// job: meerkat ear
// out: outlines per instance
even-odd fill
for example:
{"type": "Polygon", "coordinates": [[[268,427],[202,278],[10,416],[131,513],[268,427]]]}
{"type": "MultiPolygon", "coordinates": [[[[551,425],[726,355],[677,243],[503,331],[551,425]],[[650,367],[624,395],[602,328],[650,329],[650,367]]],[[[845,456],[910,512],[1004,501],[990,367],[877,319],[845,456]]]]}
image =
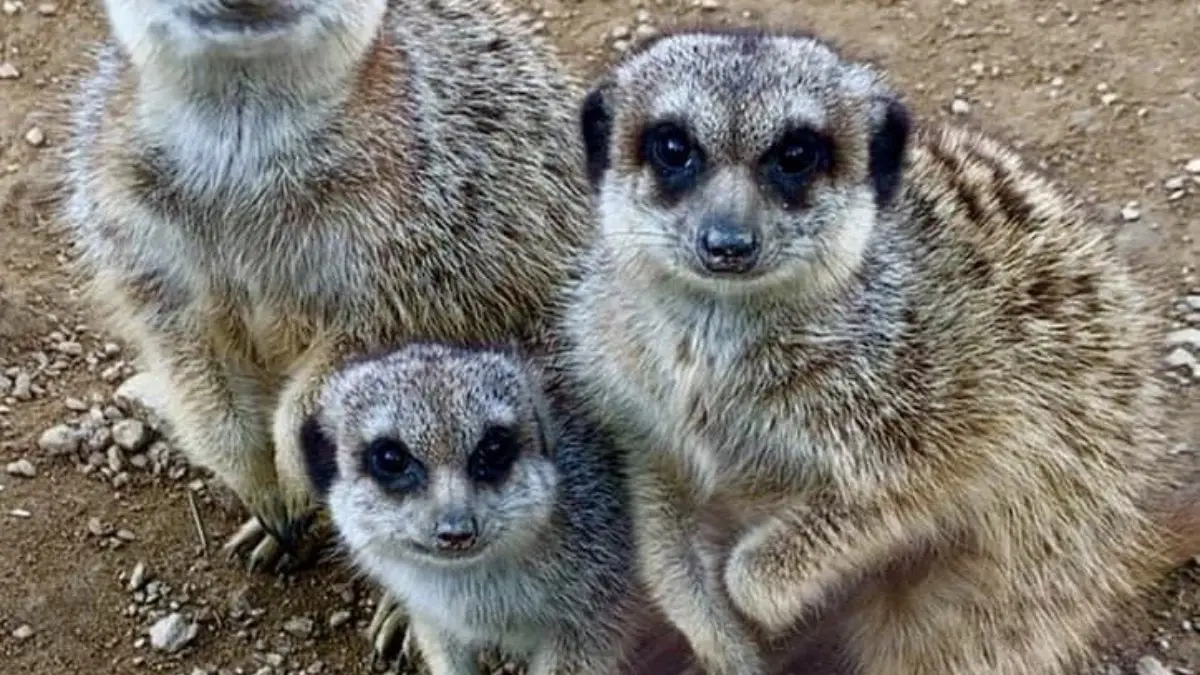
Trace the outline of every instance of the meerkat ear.
{"type": "Polygon", "coordinates": [[[875,117],[876,121],[869,147],[869,171],[876,195],[877,206],[883,207],[891,204],[900,189],[904,163],[912,125],[909,109],[895,96],[890,94],[878,99],[878,111],[875,117]]]}
{"type": "Polygon", "coordinates": [[[610,151],[611,128],[612,120],[607,97],[613,89],[613,82],[605,81],[594,88],[584,97],[580,114],[580,128],[585,152],[587,177],[593,192],[598,191],[600,181],[611,162],[610,151]]]}
{"type": "Polygon", "coordinates": [[[553,457],[555,453],[558,434],[555,417],[551,414],[545,387],[549,386],[550,376],[543,364],[533,360],[525,360],[525,373],[529,386],[534,422],[536,424],[543,452],[549,457],[553,457]]]}
{"type": "Polygon", "coordinates": [[[307,417],[301,425],[300,434],[300,443],[309,480],[316,494],[321,498],[325,498],[337,475],[336,446],[322,428],[317,416],[314,414],[307,417]]]}
{"type": "Polygon", "coordinates": [[[553,417],[549,412],[548,406],[543,395],[539,392],[534,397],[534,415],[539,432],[542,448],[545,455],[552,458],[556,454],[558,431],[553,417]]]}

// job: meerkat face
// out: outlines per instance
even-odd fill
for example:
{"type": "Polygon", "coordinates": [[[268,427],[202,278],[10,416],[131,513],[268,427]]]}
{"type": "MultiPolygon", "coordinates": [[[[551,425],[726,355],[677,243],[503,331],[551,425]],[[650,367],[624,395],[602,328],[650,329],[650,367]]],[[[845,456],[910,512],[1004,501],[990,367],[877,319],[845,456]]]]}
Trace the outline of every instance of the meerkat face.
{"type": "Polygon", "coordinates": [[[735,292],[788,281],[788,286],[834,284],[856,268],[879,211],[890,206],[898,190],[910,124],[907,110],[871,67],[843,60],[828,44],[811,37],[710,31],[668,35],[653,41],[620,64],[586,97],[581,110],[581,130],[603,235],[614,258],[629,269],[650,269],[657,278],[674,279],[713,290],[735,292]]]}
{"type": "Polygon", "coordinates": [[[540,398],[520,364],[513,358],[496,351],[469,350],[433,345],[412,345],[380,358],[354,363],[334,376],[326,389],[319,414],[303,424],[302,443],[314,488],[327,500],[333,520],[351,549],[369,556],[441,565],[462,565],[530,545],[552,514],[558,478],[552,459],[552,442],[540,398]]]}
{"type": "Polygon", "coordinates": [[[322,46],[338,41],[361,42],[361,35],[374,33],[386,7],[386,0],[104,0],[104,6],[114,34],[136,64],[141,65],[155,58],[165,57],[184,61],[207,58],[228,59],[246,59],[275,57],[300,58],[308,54],[316,58],[322,46]]]}

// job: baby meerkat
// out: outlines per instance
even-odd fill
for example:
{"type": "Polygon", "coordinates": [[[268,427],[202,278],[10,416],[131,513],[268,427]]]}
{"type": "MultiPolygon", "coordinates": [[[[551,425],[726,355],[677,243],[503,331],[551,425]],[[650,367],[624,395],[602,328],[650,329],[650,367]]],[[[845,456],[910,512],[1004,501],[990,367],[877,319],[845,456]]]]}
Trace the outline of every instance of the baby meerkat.
{"type": "Polygon", "coordinates": [[[331,518],[354,560],[408,608],[413,637],[432,675],[478,674],[478,651],[493,648],[528,659],[529,675],[615,675],[627,633],[633,577],[632,531],[616,455],[610,444],[562,390],[544,390],[534,364],[506,351],[425,342],[354,362],[332,376],[316,413],[303,426],[303,444],[312,482],[327,501],[331,518]]]}
{"type": "Polygon", "coordinates": [[[861,675],[1046,675],[1065,672],[1089,651],[1103,623],[1176,562],[1183,543],[1155,523],[1141,501],[1171,478],[1162,460],[1166,404],[1154,373],[1160,326],[1154,293],[1119,258],[1113,242],[1072,196],[1033,171],[1013,151],[978,133],[952,129],[913,130],[908,110],[877,68],[845,59],[828,42],[808,36],[700,29],[661,37],[627,56],[587,95],[580,117],[601,234],[564,321],[565,363],[627,452],[640,574],[660,608],[688,639],[701,666],[712,675],[754,675],[765,671],[761,640],[816,617],[848,588],[906,558],[921,557],[920,573],[855,597],[842,630],[847,655],[861,675]],[[738,524],[732,544],[718,547],[703,526],[713,512],[738,524]]]}
{"type": "Polygon", "coordinates": [[[112,35],[75,100],[64,218],[71,226],[96,304],[114,331],[137,347],[145,367],[167,382],[166,413],[183,452],[231,486],[254,517],[228,543],[233,552],[249,550],[252,568],[275,563],[302,533],[312,511],[298,444],[299,430],[325,377],[343,356],[404,339],[525,339],[546,321],[549,293],[563,282],[568,260],[588,226],[582,152],[572,130],[581,89],[561,68],[552,49],[506,8],[489,0],[245,0],[104,0],[112,35]]]}

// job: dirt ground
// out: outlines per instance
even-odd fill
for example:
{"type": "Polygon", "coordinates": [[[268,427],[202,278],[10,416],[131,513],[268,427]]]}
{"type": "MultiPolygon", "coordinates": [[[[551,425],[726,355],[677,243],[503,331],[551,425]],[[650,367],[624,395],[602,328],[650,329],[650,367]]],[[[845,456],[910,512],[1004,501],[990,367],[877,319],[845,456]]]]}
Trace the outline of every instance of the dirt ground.
{"type": "MultiPolygon", "coordinates": [[[[88,328],[93,319],[77,300],[77,285],[63,266],[72,254],[38,197],[48,156],[64,142],[52,118],[68,76],[84,63],[83,48],[105,34],[98,2],[4,0],[0,17],[0,397],[0,552],[0,671],[7,673],[306,673],[362,671],[368,651],[360,633],[370,615],[371,591],[341,566],[331,565],[285,577],[249,573],[216,550],[241,517],[201,475],[174,464],[134,421],[118,432],[129,451],[105,453],[108,437],[86,439],[83,451],[54,455],[42,433],[69,420],[124,416],[110,404],[113,388],[130,374],[120,345],[88,328]],[[174,654],[151,649],[148,626],[175,610],[199,629],[188,645],[174,654]]],[[[794,2],[783,0],[549,0],[513,0],[541,20],[573,66],[589,77],[620,52],[628,40],[678,22],[773,23],[810,27],[889,67],[921,117],[961,117],[1013,140],[1096,204],[1137,261],[1163,266],[1177,291],[1179,327],[1200,328],[1200,25],[1200,3],[1195,0],[866,0],[794,2]]],[[[1147,655],[1179,673],[1200,672],[1200,588],[1195,571],[1184,568],[1163,584],[1135,635],[1109,651],[1098,673],[1162,675],[1147,655]]],[[[1179,370],[1178,409],[1185,426],[1179,450],[1200,448],[1200,373],[1194,341],[1166,358],[1179,370]]]]}

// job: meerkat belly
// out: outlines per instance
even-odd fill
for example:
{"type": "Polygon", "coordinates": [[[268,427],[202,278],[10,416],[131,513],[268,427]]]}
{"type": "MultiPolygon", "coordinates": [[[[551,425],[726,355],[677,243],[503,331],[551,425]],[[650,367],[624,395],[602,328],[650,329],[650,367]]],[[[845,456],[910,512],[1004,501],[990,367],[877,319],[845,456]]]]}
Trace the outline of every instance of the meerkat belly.
{"type": "Polygon", "coordinates": [[[239,325],[259,361],[270,370],[285,372],[317,341],[338,339],[338,335],[362,335],[385,331],[390,316],[378,308],[385,305],[397,308],[399,303],[387,303],[387,273],[372,262],[380,257],[356,238],[342,234],[357,228],[379,228],[391,225],[358,223],[336,218],[290,222],[285,213],[274,214],[275,222],[264,228],[263,221],[224,228],[224,240],[209,254],[205,273],[211,289],[221,297],[239,325]]]}
{"type": "Polygon", "coordinates": [[[691,475],[699,488],[729,481],[741,470],[746,456],[744,444],[746,426],[753,424],[754,412],[740,405],[727,383],[734,377],[738,354],[736,347],[714,343],[705,335],[680,331],[673,334],[663,331],[670,339],[647,343],[652,355],[648,362],[654,366],[629,371],[630,381],[636,384],[629,402],[655,445],[670,452],[691,475]]]}

